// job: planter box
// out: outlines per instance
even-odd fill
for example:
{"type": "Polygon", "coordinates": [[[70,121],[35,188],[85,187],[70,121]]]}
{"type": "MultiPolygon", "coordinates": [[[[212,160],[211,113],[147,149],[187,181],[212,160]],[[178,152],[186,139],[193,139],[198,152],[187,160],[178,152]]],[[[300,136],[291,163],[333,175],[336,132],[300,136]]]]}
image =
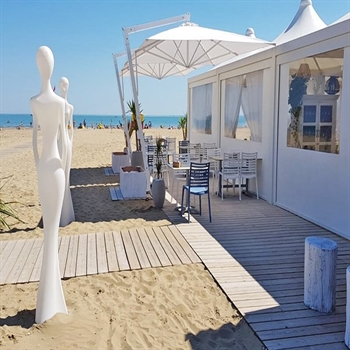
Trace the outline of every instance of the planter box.
{"type": "Polygon", "coordinates": [[[120,167],[126,166],[129,165],[129,158],[127,153],[121,152],[113,152],[112,155],[112,169],[114,173],[119,174],[120,172],[120,167]]]}
{"type": "Polygon", "coordinates": [[[129,166],[125,166],[120,168],[120,187],[122,194],[124,198],[146,198],[147,182],[146,173],[143,168],[139,167],[129,166]]]}

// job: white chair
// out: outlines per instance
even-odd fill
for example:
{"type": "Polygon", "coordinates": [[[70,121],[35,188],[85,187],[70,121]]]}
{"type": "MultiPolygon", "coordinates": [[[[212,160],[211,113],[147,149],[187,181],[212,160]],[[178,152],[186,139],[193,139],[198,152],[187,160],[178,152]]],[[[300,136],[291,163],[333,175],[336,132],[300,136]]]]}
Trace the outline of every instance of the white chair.
{"type": "Polygon", "coordinates": [[[214,160],[209,157],[214,156],[216,157],[221,156],[221,148],[213,148],[211,149],[207,149],[207,160],[210,164],[210,173],[212,174],[213,182],[213,187],[212,185],[213,190],[213,194],[214,194],[215,186],[216,179],[218,178],[220,169],[220,161],[214,160]]]}
{"type": "MultiPolygon", "coordinates": [[[[255,178],[256,190],[257,199],[259,199],[258,190],[257,169],[257,152],[247,153],[249,152],[242,152],[241,157],[241,169],[240,173],[241,179],[250,179],[255,178]]],[[[248,191],[248,188],[246,188],[246,191],[248,191]]]]}
{"type": "Polygon", "coordinates": [[[178,153],[180,154],[185,153],[189,153],[189,149],[190,141],[188,140],[180,140],[179,142],[178,140],[178,145],[179,149],[178,153]]]}
{"type": "Polygon", "coordinates": [[[168,153],[168,157],[172,156],[171,157],[171,159],[168,159],[168,162],[173,161],[173,157],[176,152],[176,138],[174,137],[166,137],[165,141],[166,147],[168,153]]]}
{"type": "MultiPolygon", "coordinates": [[[[175,192],[174,189],[175,181],[176,183],[176,197],[175,197],[178,201],[179,197],[179,182],[186,182],[187,178],[186,177],[187,172],[185,170],[173,168],[172,190],[173,191],[173,196],[175,192]]],[[[181,166],[190,166],[190,155],[189,153],[185,153],[183,154],[175,154],[173,159],[176,161],[180,162],[181,166]]]]}
{"type": "Polygon", "coordinates": [[[192,160],[198,162],[199,162],[200,158],[202,154],[202,150],[201,145],[200,143],[190,143],[189,146],[189,151],[191,159],[192,160]]]}
{"type": "Polygon", "coordinates": [[[238,179],[239,191],[239,200],[241,200],[241,186],[240,169],[241,161],[240,157],[240,153],[224,153],[223,161],[222,164],[222,168],[219,172],[219,176],[221,176],[221,196],[223,201],[223,193],[224,181],[226,181],[227,190],[228,192],[229,182],[232,181],[233,189],[233,196],[235,192],[236,179],[238,179]]]}
{"type": "Polygon", "coordinates": [[[203,149],[212,149],[217,148],[216,143],[203,143],[203,149]]]}

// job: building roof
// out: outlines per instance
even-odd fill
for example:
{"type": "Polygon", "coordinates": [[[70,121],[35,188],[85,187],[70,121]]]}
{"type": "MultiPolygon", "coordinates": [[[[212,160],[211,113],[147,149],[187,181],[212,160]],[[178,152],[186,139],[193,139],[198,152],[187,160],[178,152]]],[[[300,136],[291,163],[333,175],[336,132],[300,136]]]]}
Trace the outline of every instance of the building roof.
{"type": "Polygon", "coordinates": [[[321,29],[326,27],[326,25],[313,8],[312,4],[312,0],[301,0],[299,8],[296,14],[291,22],[287,28],[273,41],[278,45],[283,43],[300,37],[321,29]]]}

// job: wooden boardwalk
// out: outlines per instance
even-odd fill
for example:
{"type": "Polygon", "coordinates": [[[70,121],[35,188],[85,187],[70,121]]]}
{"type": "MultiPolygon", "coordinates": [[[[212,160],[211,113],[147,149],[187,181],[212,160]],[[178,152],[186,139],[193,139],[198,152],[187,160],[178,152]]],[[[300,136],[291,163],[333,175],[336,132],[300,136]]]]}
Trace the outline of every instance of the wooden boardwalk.
{"type": "Polygon", "coordinates": [[[174,209],[174,204],[167,203],[164,210],[199,256],[214,278],[232,302],[238,309],[269,350],[281,349],[346,350],[344,342],[345,330],[346,286],[346,269],[350,264],[350,241],[332,233],[263,200],[243,196],[240,202],[236,193],[235,197],[229,196],[223,200],[215,196],[211,196],[212,212],[212,223],[209,222],[206,199],[202,205],[202,216],[194,215],[191,224],[187,224],[187,214],[184,219],[174,209]],[[313,235],[327,237],[337,242],[338,246],[336,310],[333,314],[320,313],[309,309],[303,304],[304,252],[305,238],[313,235]]]}
{"type": "MultiPolygon", "coordinates": [[[[118,271],[196,263],[201,261],[174,225],[161,227],[150,227],[125,230],[59,237],[59,263],[62,278],[67,278],[118,271]]],[[[0,241],[0,284],[21,283],[39,281],[43,248],[43,238],[23,240],[0,241]]]]}

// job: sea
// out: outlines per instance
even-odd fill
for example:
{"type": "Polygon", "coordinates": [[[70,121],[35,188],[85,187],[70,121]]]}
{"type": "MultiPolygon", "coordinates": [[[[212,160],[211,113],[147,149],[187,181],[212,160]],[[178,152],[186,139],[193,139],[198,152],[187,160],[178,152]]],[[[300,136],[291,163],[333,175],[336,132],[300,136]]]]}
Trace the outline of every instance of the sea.
{"type": "MultiPolygon", "coordinates": [[[[80,123],[84,124],[84,119],[88,128],[102,124],[107,128],[115,128],[119,127],[123,124],[123,120],[122,116],[114,115],[74,115],[75,124],[77,128],[80,123]]],[[[0,114],[0,128],[8,128],[31,127],[32,125],[33,118],[31,114],[0,114]]],[[[180,118],[184,116],[182,115],[154,116],[150,115],[145,115],[145,119],[144,123],[153,128],[178,128],[180,118]]],[[[243,115],[239,117],[238,127],[245,127],[247,123],[243,115]]]]}

